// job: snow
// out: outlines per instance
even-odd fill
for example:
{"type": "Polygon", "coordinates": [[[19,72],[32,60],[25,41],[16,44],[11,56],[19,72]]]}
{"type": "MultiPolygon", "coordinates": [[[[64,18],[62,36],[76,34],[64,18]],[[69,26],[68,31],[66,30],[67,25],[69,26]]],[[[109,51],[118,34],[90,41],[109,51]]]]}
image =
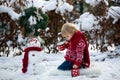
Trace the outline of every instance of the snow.
{"type": "Polygon", "coordinates": [[[80,29],[84,30],[89,31],[93,29],[97,28],[99,27],[93,26],[98,23],[96,20],[95,16],[94,15],[89,13],[90,12],[86,12],[80,16],[79,19],[76,19],[75,22],[77,26],[80,26],[80,29]]]}
{"type": "MultiPolygon", "coordinates": [[[[119,68],[120,62],[120,57],[115,58],[111,59],[107,58],[107,53],[103,53],[103,54],[99,52],[90,50],[91,64],[90,68],[86,69],[80,69],[80,76],[76,77],[71,77],[71,72],[69,71],[65,71],[57,70],[57,68],[64,60],[65,51],[62,52],[62,54],[58,53],[59,54],[47,54],[44,52],[43,51],[38,54],[42,54],[42,58],[43,58],[42,62],[37,59],[39,58],[34,58],[34,59],[29,56],[32,62],[35,61],[36,63],[37,61],[36,66],[31,66],[30,70],[26,73],[22,73],[21,71],[22,67],[22,61],[24,52],[21,56],[11,57],[0,57],[0,80],[119,80],[120,78],[120,66],[119,68]],[[32,73],[33,68],[35,68],[35,73],[32,73]],[[101,60],[105,58],[105,61],[103,61],[101,60]]],[[[31,53],[37,53],[33,51],[33,52],[31,51],[31,53]]],[[[30,62],[29,65],[27,66],[30,66],[30,62]]]]}
{"type": "Polygon", "coordinates": [[[71,12],[73,10],[73,6],[68,4],[69,3],[63,3],[62,5],[58,5],[58,9],[57,7],[56,12],[59,12],[63,15],[66,11],[71,12]],[[59,8],[59,6],[60,6],[60,7],[59,8]]]}
{"type": "Polygon", "coordinates": [[[8,13],[11,17],[14,21],[15,20],[19,18],[20,14],[18,14],[15,12],[14,12],[12,8],[3,6],[4,5],[0,5],[0,13],[8,13]]]}
{"type": "Polygon", "coordinates": [[[57,2],[55,1],[51,1],[53,2],[48,3],[50,2],[46,2],[46,6],[45,4],[44,7],[41,9],[45,12],[50,11],[52,10],[55,10],[56,8],[56,6],[57,2]]]}
{"type": "Polygon", "coordinates": [[[18,35],[17,43],[18,42],[20,44],[24,41],[23,36],[20,32],[18,35]]]}
{"type": "Polygon", "coordinates": [[[46,71],[46,66],[45,65],[42,61],[43,59],[43,54],[39,53],[41,52],[36,51],[33,51],[29,52],[29,65],[27,69],[27,73],[25,74],[31,74],[32,75],[37,74],[41,74],[45,69],[46,71]],[[34,55],[34,56],[33,57],[33,55],[34,55]],[[41,70],[41,68],[42,68],[42,69],[41,70]]]}
{"type": "Polygon", "coordinates": [[[10,46],[12,43],[13,42],[9,40],[7,43],[8,46],[10,47],[10,46]]]}
{"type": "Polygon", "coordinates": [[[114,23],[118,21],[119,18],[120,20],[120,7],[116,6],[111,6],[108,11],[108,16],[113,18],[114,19],[113,24],[116,24],[114,23]]]}
{"type": "Polygon", "coordinates": [[[85,0],[86,3],[94,7],[102,1],[104,1],[106,5],[110,5],[108,4],[108,0],[85,0]]]}
{"type": "Polygon", "coordinates": [[[32,25],[33,25],[37,23],[36,18],[32,16],[30,16],[30,18],[28,20],[31,26],[32,25]]]}
{"type": "Polygon", "coordinates": [[[115,52],[118,54],[120,54],[120,46],[117,46],[117,48],[115,48],[115,52]]]}
{"type": "Polygon", "coordinates": [[[10,0],[9,5],[10,6],[17,0],[10,0]]]}
{"type": "MultiPolygon", "coordinates": [[[[47,1],[41,0],[33,0],[33,6],[40,8],[41,8],[44,13],[50,11],[55,10],[56,13],[60,12],[61,14],[62,15],[67,12],[71,12],[73,10],[73,6],[66,2],[67,1],[59,0],[51,0],[47,1]]],[[[29,0],[30,4],[29,3],[28,7],[32,6],[31,0],[29,0]]]]}
{"type": "Polygon", "coordinates": [[[98,3],[102,0],[86,0],[84,1],[94,7],[95,6],[98,4],[100,4],[98,3]]]}
{"type": "Polygon", "coordinates": [[[66,11],[71,12],[73,10],[73,6],[67,3],[63,3],[62,0],[59,0],[58,4],[57,1],[58,0],[56,0],[52,1],[46,2],[46,6],[45,4],[42,9],[44,13],[45,12],[55,10],[56,13],[60,12],[62,16],[65,12],[66,14],[66,11]]]}

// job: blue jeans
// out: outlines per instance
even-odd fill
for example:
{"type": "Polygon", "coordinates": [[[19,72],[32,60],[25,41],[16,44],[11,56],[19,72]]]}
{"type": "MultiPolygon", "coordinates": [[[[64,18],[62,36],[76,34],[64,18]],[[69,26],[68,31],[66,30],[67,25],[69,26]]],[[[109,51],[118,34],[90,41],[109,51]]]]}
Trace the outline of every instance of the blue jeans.
{"type": "Polygon", "coordinates": [[[68,61],[64,61],[57,69],[62,70],[71,70],[73,66],[73,63],[68,61]]]}

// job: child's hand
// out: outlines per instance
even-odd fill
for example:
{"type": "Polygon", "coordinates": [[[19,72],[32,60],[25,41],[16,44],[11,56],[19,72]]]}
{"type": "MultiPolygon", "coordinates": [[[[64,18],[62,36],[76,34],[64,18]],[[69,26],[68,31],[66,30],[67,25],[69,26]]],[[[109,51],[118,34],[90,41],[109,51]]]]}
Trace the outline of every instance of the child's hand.
{"type": "Polygon", "coordinates": [[[74,64],[73,67],[75,69],[79,68],[78,67],[78,66],[74,64]]]}
{"type": "Polygon", "coordinates": [[[65,49],[65,45],[63,44],[58,46],[58,50],[62,51],[63,50],[65,49]]]}

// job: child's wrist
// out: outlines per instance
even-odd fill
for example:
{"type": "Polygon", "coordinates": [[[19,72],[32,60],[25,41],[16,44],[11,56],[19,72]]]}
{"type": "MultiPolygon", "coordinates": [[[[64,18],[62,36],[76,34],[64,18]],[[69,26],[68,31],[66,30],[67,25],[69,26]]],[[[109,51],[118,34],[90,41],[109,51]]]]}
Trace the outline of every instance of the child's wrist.
{"type": "Polygon", "coordinates": [[[73,68],[77,69],[78,67],[79,66],[75,64],[74,63],[73,68]]]}

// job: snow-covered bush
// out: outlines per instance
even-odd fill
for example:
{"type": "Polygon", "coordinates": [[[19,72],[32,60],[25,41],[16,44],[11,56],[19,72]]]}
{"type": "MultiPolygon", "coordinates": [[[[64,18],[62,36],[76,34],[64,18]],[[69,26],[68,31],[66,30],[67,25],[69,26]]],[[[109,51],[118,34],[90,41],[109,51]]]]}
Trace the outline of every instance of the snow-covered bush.
{"type": "Polygon", "coordinates": [[[20,15],[21,14],[19,14],[22,9],[22,7],[24,7],[25,6],[24,1],[18,0],[8,0],[10,1],[6,0],[2,0],[1,2],[0,0],[0,50],[1,54],[0,55],[9,56],[11,52],[16,52],[13,54],[17,54],[17,55],[21,54],[21,49],[22,41],[21,43],[22,39],[20,38],[23,36],[17,36],[20,35],[20,28],[17,22],[20,15]]]}
{"type": "Polygon", "coordinates": [[[113,4],[109,4],[110,2],[111,1],[103,0],[97,0],[99,1],[94,0],[90,1],[91,0],[86,0],[86,3],[90,4],[91,5],[92,5],[91,11],[90,9],[89,12],[87,12],[80,16],[80,18],[75,20],[76,23],[77,21],[77,25],[80,26],[80,29],[85,31],[89,37],[89,43],[92,44],[96,44],[95,48],[96,48],[101,51],[104,52],[102,51],[106,51],[108,50],[108,46],[112,46],[112,44],[117,45],[115,46],[120,45],[120,36],[119,38],[120,32],[120,26],[119,28],[120,22],[120,7],[116,6],[113,6],[113,4]],[[96,3],[92,3],[92,1],[94,2],[96,3]]]}

